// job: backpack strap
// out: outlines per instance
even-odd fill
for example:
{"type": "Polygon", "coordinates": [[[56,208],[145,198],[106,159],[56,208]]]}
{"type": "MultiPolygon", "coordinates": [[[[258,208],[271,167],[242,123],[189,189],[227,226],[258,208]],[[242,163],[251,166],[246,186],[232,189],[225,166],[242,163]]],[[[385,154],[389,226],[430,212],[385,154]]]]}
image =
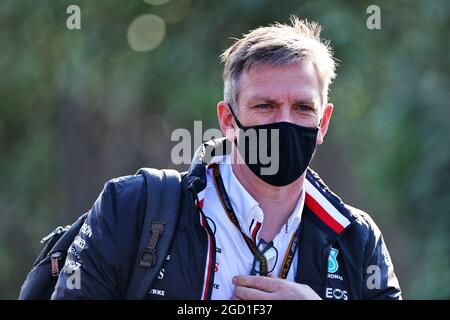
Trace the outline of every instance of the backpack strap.
{"type": "Polygon", "coordinates": [[[125,295],[125,299],[142,299],[145,295],[147,291],[152,285],[168,253],[172,240],[174,234],[177,221],[181,196],[181,174],[177,171],[168,169],[162,170],[147,168],[142,168],[136,173],[144,175],[147,187],[147,198],[144,222],[142,228],[142,232],[132,275],[125,295]]]}

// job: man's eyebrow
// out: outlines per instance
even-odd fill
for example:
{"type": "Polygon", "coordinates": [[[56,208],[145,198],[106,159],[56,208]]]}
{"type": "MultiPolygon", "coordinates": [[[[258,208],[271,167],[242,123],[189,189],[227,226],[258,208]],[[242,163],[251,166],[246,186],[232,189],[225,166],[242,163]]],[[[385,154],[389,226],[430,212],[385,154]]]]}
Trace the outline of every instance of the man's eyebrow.
{"type": "Polygon", "coordinates": [[[314,99],[303,99],[299,100],[296,100],[294,104],[299,105],[306,105],[314,107],[316,105],[314,99]]]}
{"type": "Polygon", "coordinates": [[[249,99],[250,102],[257,102],[255,101],[261,102],[273,104],[279,104],[279,101],[278,101],[274,99],[264,97],[260,97],[256,96],[249,99]]]}
{"type": "MultiPolygon", "coordinates": [[[[263,97],[254,96],[256,97],[250,97],[249,102],[252,104],[256,102],[261,102],[268,103],[276,105],[279,105],[280,103],[279,101],[274,99],[263,97]]],[[[302,98],[304,99],[295,100],[294,105],[304,105],[315,106],[315,102],[314,99],[310,98],[302,98]]]]}

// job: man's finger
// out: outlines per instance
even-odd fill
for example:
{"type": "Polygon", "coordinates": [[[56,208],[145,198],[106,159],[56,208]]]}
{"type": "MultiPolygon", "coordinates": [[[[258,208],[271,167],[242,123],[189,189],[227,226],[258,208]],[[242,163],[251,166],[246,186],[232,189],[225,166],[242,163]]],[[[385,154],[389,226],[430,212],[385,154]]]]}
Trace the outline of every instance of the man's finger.
{"type": "Polygon", "coordinates": [[[237,276],[233,278],[233,284],[244,287],[253,288],[261,290],[268,292],[272,292],[276,291],[279,287],[279,279],[260,276],[237,276]]]}
{"type": "Polygon", "coordinates": [[[272,300],[272,296],[270,293],[263,291],[257,289],[240,286],[236,286],[234,295],[239,299],[246,300],[272,300]]]}

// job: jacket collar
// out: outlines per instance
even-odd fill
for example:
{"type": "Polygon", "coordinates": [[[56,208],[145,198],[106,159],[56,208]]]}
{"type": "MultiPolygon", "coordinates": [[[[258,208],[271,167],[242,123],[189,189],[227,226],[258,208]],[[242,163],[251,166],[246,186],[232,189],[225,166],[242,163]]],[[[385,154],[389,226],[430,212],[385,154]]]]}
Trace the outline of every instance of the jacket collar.
{"type": "Polygon", "coordinates": [[[329,189],[321,179],[316,172],[309,168],[307,170],[305,182],[305,188],[306,192],[305,205],[321,223],[321,225],[328,235],[329,240],[339,237],[346,229],[348,229],[357,218],[345,205],[340,198],[329,189]]]}
{"type": "Polygon", "coordinates": [[[186,178],[187,183],[185,188],[195,196],[199,193],[206,188],[207,183],[206,174],[206,166],[210,163],[214,156],[226,155],[228,153],[225,151],[230,150],[228,139],[224,138],[220,138],[218,139],[214,139],[202,144],[196,151],[192,160],[192,163],[188,171],[186,178]]]}

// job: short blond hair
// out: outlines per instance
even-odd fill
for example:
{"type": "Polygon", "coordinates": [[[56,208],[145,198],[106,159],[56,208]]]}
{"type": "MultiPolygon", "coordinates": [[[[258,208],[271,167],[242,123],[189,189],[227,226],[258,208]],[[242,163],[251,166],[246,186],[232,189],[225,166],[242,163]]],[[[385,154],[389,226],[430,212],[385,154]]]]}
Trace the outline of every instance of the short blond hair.
{"type": "Polygon", "coordinates": [[[277,23],[264,27],[260,27],[246,34],[240,39],[236,39],[235,43],[223,52],[220,57],[224,65],[223,75],[224,87],[224,100],[234,108],[238,108],[238,93],[240,76],[244,70],[249,70],[253,65],[260,64],[287,65],[292,64],[300,64],[306,62],[311,62],[317,72],[322,92],[321,99],[322,105],[327,104],[329,87],[336,74],[336,64],[329,41],[320,39],[321,27],[315,22],[310,22],[306,20],[301,20],[295,16],[290,16],[291,25],[277,23]]]}

